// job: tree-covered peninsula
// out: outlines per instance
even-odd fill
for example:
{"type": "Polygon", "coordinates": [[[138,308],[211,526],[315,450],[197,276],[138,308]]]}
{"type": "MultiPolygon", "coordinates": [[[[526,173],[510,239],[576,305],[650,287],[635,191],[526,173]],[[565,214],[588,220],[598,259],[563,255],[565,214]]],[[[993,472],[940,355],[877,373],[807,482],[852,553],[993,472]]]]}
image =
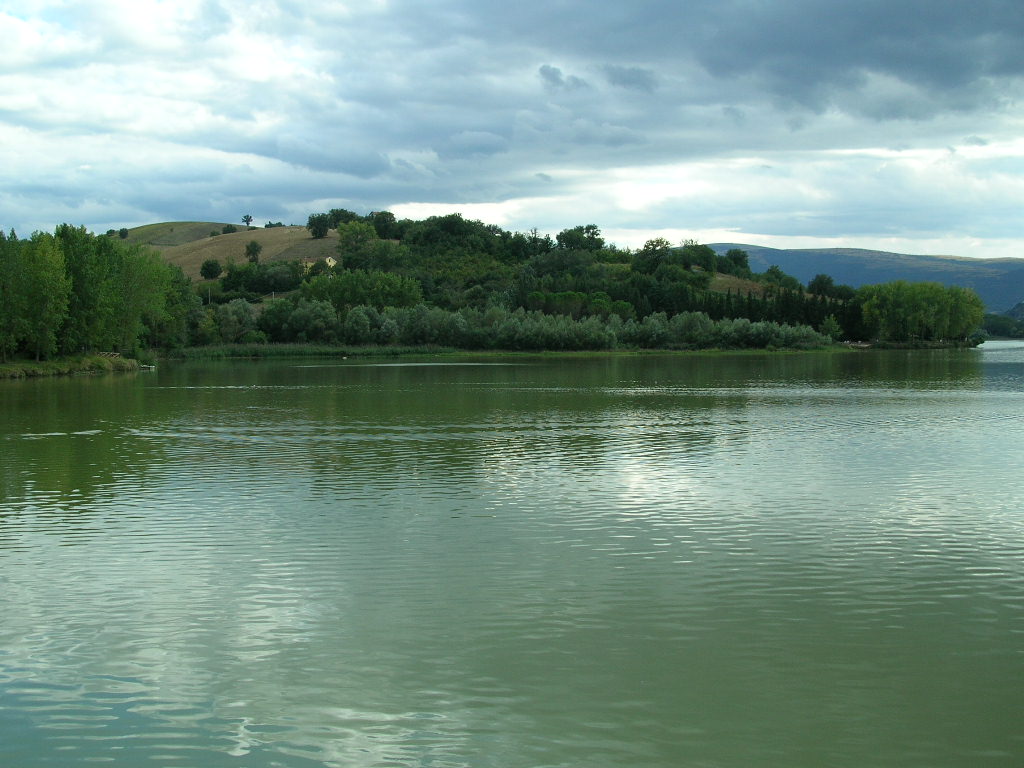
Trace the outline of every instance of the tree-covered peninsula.
{"type": "Polygon", "coordinates": [[[851,289],[821,273],[805,286],[776,267],[754,274],[742,249],[721,254],[693,240],[677,245],[656,237],[635,251],[608,244],[595,224],[567,228],[553,238],[536,232],[512,232],[455,214],[400,221],[387,211],[364,215],[337,209],[308,217],[306,238],[338,238],[330,259],[261,259],[262,245],[247,232],[211,231],[223,244],[240,237],[237,258],[204,260],[197,283],[145,245],[131,243],[126,230],[99,235],[66,224],[26,239],[0,234],[0,360],[16,357],[38,359],[100,351],[134,355],[149,349],[171,352],[188,347],[230,344],[298,343],[327,345],[440,346],[476,350],[540,350],[814,348],[840,341],[868,341],[895,344],[964,344],[982,321],[983,304],[971,290],[932,283],[897,282],[851,289]]]}

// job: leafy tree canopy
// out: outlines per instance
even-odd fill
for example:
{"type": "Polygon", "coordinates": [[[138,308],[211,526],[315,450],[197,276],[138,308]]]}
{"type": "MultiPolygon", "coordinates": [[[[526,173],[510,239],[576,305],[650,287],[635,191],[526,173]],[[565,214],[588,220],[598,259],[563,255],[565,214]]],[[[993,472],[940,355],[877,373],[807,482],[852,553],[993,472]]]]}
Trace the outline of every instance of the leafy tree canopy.
{"type": "Polygon", "coordinates": [[[326,236],[330,228],[330,218],[328,214],[320,213],[322,214],[311,214],[308,218],[306,226],[314,239],[322,239],[326,236]]]}
{"type": "Polygon", "coordinates": [[[200,273],[203,278],[209,280],[215,279],[220,276],[223,270],[220,262],[216,259],[207,259],[202,264],[200,268],[200,273]]]}

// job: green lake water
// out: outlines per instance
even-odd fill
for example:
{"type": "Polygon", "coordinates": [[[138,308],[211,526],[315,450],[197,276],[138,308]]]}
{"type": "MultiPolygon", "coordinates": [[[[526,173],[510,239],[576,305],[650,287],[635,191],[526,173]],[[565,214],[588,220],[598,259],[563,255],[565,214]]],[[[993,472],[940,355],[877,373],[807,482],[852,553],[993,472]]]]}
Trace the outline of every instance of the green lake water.
{"type": "Polygon", "coordinates": [[[296,766],[460,768],[822,768],[1024,766],[1024,343],[996,342],[971,351],[691,356],[545,357],[171,363],[137,374],[0,382],[0,766],[296,766]]]}

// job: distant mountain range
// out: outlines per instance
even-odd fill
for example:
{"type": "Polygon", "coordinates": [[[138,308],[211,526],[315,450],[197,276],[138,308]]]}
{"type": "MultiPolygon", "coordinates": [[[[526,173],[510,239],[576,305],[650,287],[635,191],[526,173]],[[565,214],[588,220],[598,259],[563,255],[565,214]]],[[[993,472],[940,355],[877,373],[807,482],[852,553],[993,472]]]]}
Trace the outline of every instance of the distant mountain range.
{"type": "Polygon", "coordinates": [[[733,248],[744,249],[749,255],[750,268],[755,272],[763,272],[773,264],[805,283],[818,274],[828,274],[839,284],[846,284],[854,287],[897,280],[938,282],[947,285],[957,285],[971,288],[977,292],[990,312],[1004,312],[1024,300],[1024,258],[980,259],[946,256],[911,255],[851,248],[819,249],[781,249],[741,244],[717,243],[710,246],[720,255],[733,248]]]}

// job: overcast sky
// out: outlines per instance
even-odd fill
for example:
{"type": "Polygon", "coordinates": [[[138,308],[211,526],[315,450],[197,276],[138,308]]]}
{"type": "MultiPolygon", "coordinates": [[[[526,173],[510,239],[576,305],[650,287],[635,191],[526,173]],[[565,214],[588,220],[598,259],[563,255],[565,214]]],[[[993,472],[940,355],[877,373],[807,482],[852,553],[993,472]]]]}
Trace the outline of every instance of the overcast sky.
{"type": "Polygon", "coordinates": [[[1024,257],[1024,6],[1020,0],[516,0],[361,0],[352,3],[303,0],[0,0],[0,226],[26,234],[67,221],[98,231],[165,220],[272,221],[305,224],[307,214],[341,206],[361,213],[384,209],[413,218],[454,211],[514,230],[556,231],[594,222],[619,246],[638,246],[654,235],[788,247],[855,246],[915,253],[1024,257]]]}

